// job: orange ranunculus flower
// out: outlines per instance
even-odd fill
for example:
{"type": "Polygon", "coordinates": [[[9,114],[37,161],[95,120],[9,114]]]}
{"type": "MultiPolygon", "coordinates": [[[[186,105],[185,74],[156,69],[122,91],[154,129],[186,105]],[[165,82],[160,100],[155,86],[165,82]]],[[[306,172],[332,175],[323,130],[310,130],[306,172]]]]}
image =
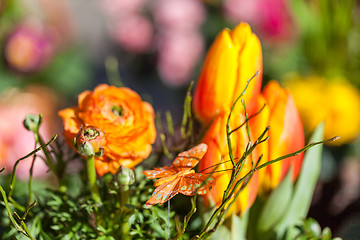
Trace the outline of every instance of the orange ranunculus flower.
{"type": "MultiPolygon", "coordinates": [[[[209,205],[209,202],[213,201],[218,207],[221,203],[223,198],[223,194],[229,183],[231,176],[232,163],[228,161],[230,158],[227,144],[226,133],[226,125],[228,114],[229,113],[223,112],[216,116],[202,142],[206,143],[208,146],[208,151],[200,162],[199,165],[199,170],[208,169],[207,172],[211,172],[215,168],[209,168],[224,161],[216,168],[216,172],[221,171],[214,174],[216,180],[211,191],[204,197],[206,205],[209,205]]],[[[247,186],[242,190],[237,199],[228,213],[229,214],[234,213],[241,214],[252,205],[257,195],[258,183],[258,175],[256,171],[247,186]]],[[[248,142],[248,135],[245,127],[243,127],[231,134],[233,153],[236,162],[241,158],[248,142]]],[[[233,113],[230,124],[233,130],[238,126],[246,119],[242,113],[238,114],[233,113]]],[[[241,178],[252,169],[252,164],[249,156],[245,161],[246,161],[240,174],[241,178]]],[[[257,159],[257,157],[254,153],[253,160],[257,159]]]]}
{"type": "Polygon", "coordinates": [[[198,82],[193,97],[193,108],[195,113],[200,120],[207,124],[213,119],[216,114],[222,111],[228,111],[237,97],[241,94],[245,87],[247,80],[253,76],[258,71],[260,71],[256,78],[251,81],[246,94],[243,98],[247,104],[248,110],[251,113],[253,103],[252,99],[260,93],[262,74],[262,56],[261,45],[256,35],[252,33],[250,26],[246,23],[241,23],[231,31],[228,29],[223,30],[217,37],[206,56],[198,82]]]}
{"type": "MultiPolygon", "coordinates": [[[[276,81],[272,81],[263,89],[262,96],[258,97],[255,109],[259,110],[265,104],[265,108],[255,117],[250,121],[250,125],[252,136],[254,140],[260,136],[266,126],[271,126],[268,134],[269,138],[268,141],[261,144],[256,148],[258,155],[263,154],[262,163],[266,162],[296,151],[304,147],[304,133],[302,123],[294,101],[288,89],[282,89],[276,81]]],[[[303,158],[303,153],[270,165],[259,171],[260,192],[265,193],[274,189],[282,181],[291,165],[292,169],[292,179],[296,179],[300,171],[303,158]]]]}
{"type": "Polygon", "coordinates": [[[95,127],[105,132],[106,143],[104,147],[104,156],[95,159],[96,172],[101,176],[107,172],[116,173],[117,169],[121,166],[132,168],[143,160],[148,157],[152,148],[151,144],[155,141],[156,133],[154,122],[154,112],[152,107],[148,102],[143,102],[137,93],[127,88],[119,88],[102,84],[95,88],[93,92],[89,91],[85,91],[78,96],[78,106],[59,111],[59,115],[63,120],[64,130],[64,135],[68,143],[72,146],[74,137],[79,130],[81,125],[95,127]]]}

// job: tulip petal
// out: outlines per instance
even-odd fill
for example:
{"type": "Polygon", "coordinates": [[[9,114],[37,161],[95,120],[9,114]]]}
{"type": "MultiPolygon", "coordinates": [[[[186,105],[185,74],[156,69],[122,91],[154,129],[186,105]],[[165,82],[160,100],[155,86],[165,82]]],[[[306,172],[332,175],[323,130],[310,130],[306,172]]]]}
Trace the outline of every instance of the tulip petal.
{"type": "Polygon", "coordinates": [[[205,123],[209,123],[218,112],[228,109],[231,107],[233,100],[233,90],[235,87],[237,79],[236,78],[238,66],[238,57],[239,47],[232,42],[229,29],[224,29],[218,36],[212,45],[205,59],[199,79],[194,94],[193,103],[194,111],[200,120],[201,120],[205,123]]]}
{"type": "MultiPolygon", "coordinates": [[[[251,133],[252,142],[255,142],[261,135],[265,129],[269,126],[270,113],[270,109],[265,99],[261,94],[256,99],[254,109],[257,114],[250,120],[249,125],[251,133]]],[[[263,143],[258,145],[254,150],[258,156],[262,155],[262,158],[259,164],[260,165],[268,161],[269,159],[269,139],[263,143]]],[[[260,186],[259,191],[261,194],[265,189],[269,189],[269,187],[265,185],[269,183],[266,180],[268,168],[263,168],[258,171],[259,175],[259,182],[260,186]]],[[[267,134],[265,137],[269,135],[267,134]]]]}
{"type": "MultiPolygon", "coordinates": [[[[277,82],[272,81],[263,89],[263,94],[269,105],[271,113],[269,123],[270,127],[269,134],[269,160],[285,155],[300,149],[304,146],[304,134],[302,124],[293,99],[289,91],[281,88],[277,82]]],[[[271,185],[274,189],[284,177],[291,164],[293,167],[293,180],[295,180],[300,170],[303,154],[299,154],[299,155],[291,157],[270,165],[271,173],[271,185]]]]}
{"type": "Polygon", "coordinates": [[[243,98],[247,106],[249,114],[253,113],[254,103],[255,99],[260,92],[261,88],[262,78],[262,55],[261,44],[259,40],[256,35],[252,33],[249,25],[244,23],[240,23],[231,33],[232,39],[236,45],[238,45],[240,50],[238,54],[238,59],[237,78],[236,85],[234,89],[233,101],[242,93],[245,87],[248,80],[259,70],[259,73],[250,83],[243,98]]]}
{"type": "MultiPolygon", "coordinates": [[[[210,192],[209,196],[205,196],[206,203],[209,204],[209,198],[213,200],[218,206],[221,204],[223,196],[218,193],[223,193],[227,187],[231,178],[232,163],[228,161],[229,157],[226,134],[227,113],[223,112],[218,114],[209,129],[203,140],[208,146],[208,150],[199,165],[199,171],[206,169],[222,162],[216,169],[216,171],[223,171],[225,172],[215,173],[216,181],[213,188],[210,192]]],[[[231,208],[228,213],[229,216],[233,212],[241,214],[252,205],[256,196],[258,185],[258,174],[255,173],[248,184],[241,192],[236,200],[235,204],[231,208]]],[[[235,157],[235,161],[239,161],[243,153],[248,142],[248,137],[245,126],[232,133],[231,138],[234,158],[235,157]]],[[[244,115],[241,113],[234,114],[232,116],[230,124],[233,130],[240,125],[245,119],[244,115]]],[[[238,180],[251,170],[252,165],[250,157],[248,157],[238,178],[238,180]]],[[[214,168],[206,171],[211,172],[214,168]]],[[[257,157],[254,153],[254,159],[257,157]]]]}
{"type": "MultiPolygon", "coordinates": [[[[244,97],[249,113],[253,113],[254,98],[260,93],[262,74],[262,55],[260,42],[256,35],[252,33],[249,25],[245,23],[241,23],[231,31],[226,29],[221,32],[216,39],[209,50],[204,62],[201,74],[198,81],[194,94],[193,103],[194,112],[200,120],[206,124],[209,124],[216,114],[222,111],[229,111],[236,98],[241,94],[250,78],[259,70],[259,74],[251,82],[244,97]]],[[[239,111],[243,111],[240,104],[239,111]]]]}

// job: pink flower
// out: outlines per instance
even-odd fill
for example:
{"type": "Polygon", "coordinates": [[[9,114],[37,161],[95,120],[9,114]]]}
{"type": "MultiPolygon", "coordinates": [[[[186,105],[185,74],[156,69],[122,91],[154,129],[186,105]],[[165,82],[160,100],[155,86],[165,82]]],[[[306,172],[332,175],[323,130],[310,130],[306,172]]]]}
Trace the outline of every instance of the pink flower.
{"type": "Polygon", "coordinates": [[[224,3],[224,8],[225,14],[228,19],[233,22],[238,22],[242,21],[247,22],[251,24],[258,24],[261,17],[261,16],[258,15],[259,11],[258,7],[259,3],[259,0],[253,0],[249,1],[243,0],[225,0],[224,3]]]}
{"type": "Polygon", "coordinates": [[[117,19],[117,21],[111,28],[112,33],[112,37],[123,47],[127,50],[139,53],[147,51],[151,46],[153,38],[154,32],[153,26],[147,18],[139,14],[134,13],[122,18],[117,19]]]}
{"type": "Polygon", "coordinates": [[[4,49],[5,58],[10,67],[17,71],[22,72],[31,72],[36,71],[42,68],[49,60],[53,52],[54,48],[51,36],[42,29],[37,28],[33,26],[27,25],[22,25],[14,29],[14,30],[9,36],[5,44],[5,51],[4,49]]]}
{"type": "MultiPolygon", "coordinates": [[[[35,143],[34,134],[23,127],[23,121],[26,114],[31,113],[36,114],[43,113],[43,123],[40,129],[40,132],[45,141],[51,138],[54,130],[55,106],[54,94],[47,89],[41,87],[37,87],[22,91],[16,89],[12,89],[4,93],[0,97],[0,168],[5,167],[5,172],[10,173],[12,172],[13,166],[17,160],[34,150],[35,143]]],[[[32,161],[32,156],[20,162],[17,169],[17,177],[26,180],[29,176],[29,172],[32,161]]],[[[42,159],[38,158],[35,162],[33,173],[35,177],[45,177],[48,169],[42,159]]]]}
{"type": "Polygon", "coordinates": [[[133,14],[131,13],[139,12],[143,7],[146,4],[147,0],[102,0],[101,2],[104,10],[107,15],[109,15],[109,17],[114,18],[118,17],[122,15],[133,14]]]}
{"type": "Polygon", "coordinates": [[[181,29],[198,29],[201,25],[205,19],[206,13],[202,3],[200,1],[196,0],[157,0],[152,7],[153,12],[155,20],[162,27],[171,28],[172,30],[181,29]]]}
{"type": "Polygon", "coordinates": [[[188,83],[191,77],[193,70],[201,55],[203,51],[204,46],[204,42],[201,34],[195,31],[185,32],[170,32],[172,31],[161,34],[159,40],[159,49],[158,70],[161,76],[163,81],[167,84],[175,87],[184,85],[188,83]]]}
{"type": "Polygon", "coordinates": [[[258,29],[259,33],[263,34],[263,37],[268,38],[268,40],[282,40],[290,38],[292,36],[294,27],[289,10],[286,4],[285,0],[254,0],[250,1],[244,0],[226,0],[224,4],[224,10],[227,18],[231,21],[236,23],[240,21],[244,21],[249,22],[253,26],[258,29]]]}

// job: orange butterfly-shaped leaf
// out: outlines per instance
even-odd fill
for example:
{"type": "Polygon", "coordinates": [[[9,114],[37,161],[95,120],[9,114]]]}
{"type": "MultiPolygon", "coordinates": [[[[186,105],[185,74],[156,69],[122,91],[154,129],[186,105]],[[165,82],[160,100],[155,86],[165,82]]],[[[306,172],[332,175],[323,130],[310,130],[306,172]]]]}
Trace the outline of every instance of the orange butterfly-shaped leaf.
{"type": "Polygon", "coordinates": [[[179,154],[174,160],[172,165],[160,168],[156,168],[153,170],[148,170],[143,172],[149,179],[160,178],[153,183],[156,188],[152,196],[145,204],[148,208],[149,207],[158,203],[160,205],[167,201],[179,193],[190,196],[196,193],[203,195],[209,192],[214,180],[207,174],[203,173],[197,173],[192,169],[195,167],[205,154],[207,150],[207,145],[203,143],[179,154]]]}

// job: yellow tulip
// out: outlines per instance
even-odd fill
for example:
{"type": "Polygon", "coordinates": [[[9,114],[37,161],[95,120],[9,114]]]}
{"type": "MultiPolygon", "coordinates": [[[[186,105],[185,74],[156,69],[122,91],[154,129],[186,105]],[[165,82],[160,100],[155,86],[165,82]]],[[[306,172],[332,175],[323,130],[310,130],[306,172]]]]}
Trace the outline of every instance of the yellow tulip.
{"type": "Polygon", "coordinates": [[[216,114],[225,111],[229,111],[234,101],[241,93],[244,89],[247,81],[250,78],[258,71],[261,72],[251,82],[248,87],[246,95],[243,98],[250,112],[254,103],[253,99],[260,93],[262,74],[262,55],[260,42],[256,35],[251,32],[250,26],[246,23],[241,23],[232,30],[225,29],[219,34],[209,50],[206,56],[198,82],[193,97],[193,108],[196,115],[204,124],[209,124],[216,114]]]}
{"type": "Polygon", "coordinates": [[[338,145],[349,143],[359,137],[360,133],[360,92],[343,78],[326,79],[318,76],[305,77],[307,78],[295,77],[289,77],[286,82],[293,95],[303,121],[305,129],[309,133],[313,131],[320,122],[324,121],[325,125],[324,138],[328,139],[336,136],[340,136],[340,140],[328,142],[329,144],[338,145]]]}

